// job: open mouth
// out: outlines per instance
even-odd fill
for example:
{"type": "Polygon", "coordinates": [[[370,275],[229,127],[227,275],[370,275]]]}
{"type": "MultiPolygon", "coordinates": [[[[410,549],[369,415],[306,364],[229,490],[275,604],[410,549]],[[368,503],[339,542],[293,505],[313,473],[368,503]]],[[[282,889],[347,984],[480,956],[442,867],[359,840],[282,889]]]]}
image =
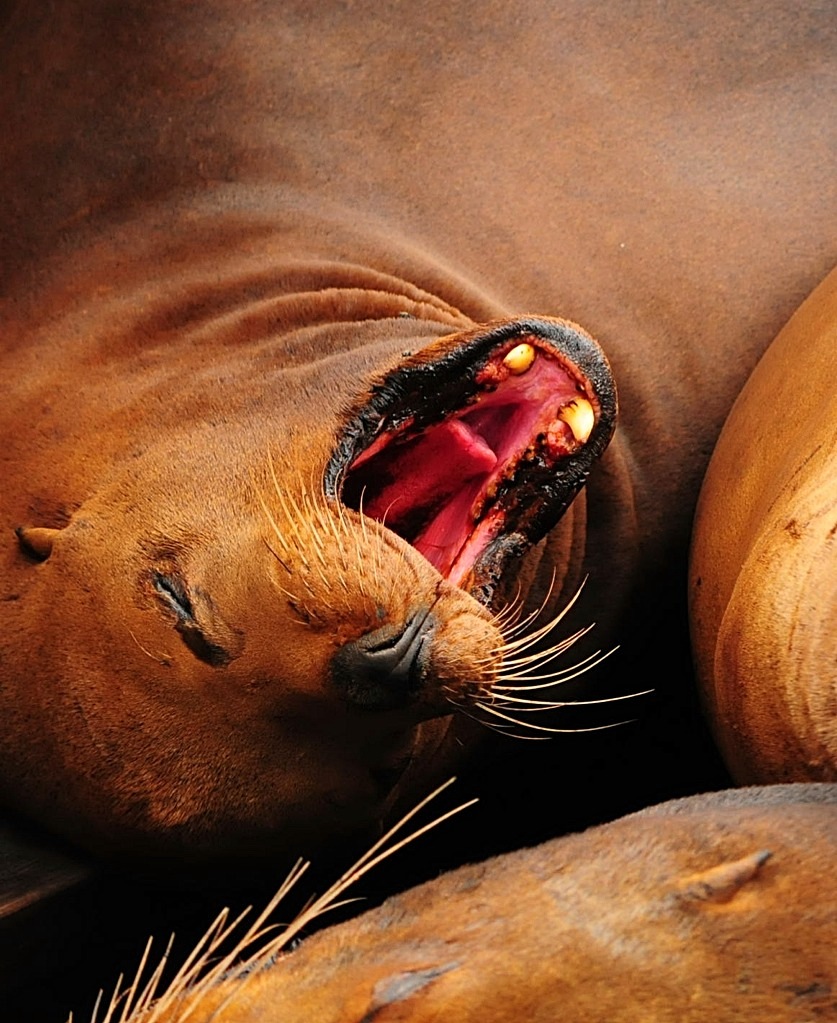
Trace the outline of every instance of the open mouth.
{"type": "Polygon", "coordinates": [[[490,330],[443,338],[410,357],[375,386],[344,432],[326,471],[326,492],[348,506],[379,521],[417,549],[446,578],[487,605],[509,560],[520,556],[554,526],[584,482],[612,436],[616,415],[615,387],[604,354],[589,336],[563,321],[538,320],[513,321],[490,330]]]}

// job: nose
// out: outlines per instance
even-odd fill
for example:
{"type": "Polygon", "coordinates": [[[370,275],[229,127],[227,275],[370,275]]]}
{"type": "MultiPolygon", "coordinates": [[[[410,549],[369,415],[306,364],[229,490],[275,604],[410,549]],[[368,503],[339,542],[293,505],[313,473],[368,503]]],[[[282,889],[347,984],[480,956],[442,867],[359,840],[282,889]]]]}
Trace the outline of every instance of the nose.
{"type": "Polygon", "coordinates": [[[403,623],[387,625],[343,646],[334,656],[332,662],[332,678],[337,688],[349,702],[369,710],[390,710],[405,706],[419,691],[424,681],[431,640],[436,623],[429,609],[420,609],[411,613],[403,623]]]}

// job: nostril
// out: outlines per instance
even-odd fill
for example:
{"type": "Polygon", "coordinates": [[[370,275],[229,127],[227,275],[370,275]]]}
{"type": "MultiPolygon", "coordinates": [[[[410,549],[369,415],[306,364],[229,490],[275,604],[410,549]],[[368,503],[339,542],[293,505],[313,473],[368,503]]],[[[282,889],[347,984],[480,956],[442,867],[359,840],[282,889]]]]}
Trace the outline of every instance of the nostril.
{"type": "Polygon", "coordinates": [[[343,646],[332,659],[332,678],[338,689],[352,704],[372,710],[388,710],[403,706],[413,698],[422,686],[430,643],[437,623],[427,608],[413,612],[401,625],[387,625],[343,646]]]}

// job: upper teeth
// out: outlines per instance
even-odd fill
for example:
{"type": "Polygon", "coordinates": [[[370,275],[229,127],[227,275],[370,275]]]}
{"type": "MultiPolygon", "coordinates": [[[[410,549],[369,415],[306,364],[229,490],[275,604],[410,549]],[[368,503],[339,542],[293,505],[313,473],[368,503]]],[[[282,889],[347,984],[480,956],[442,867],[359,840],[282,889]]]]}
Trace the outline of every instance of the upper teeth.
{"type": "Polygon", "coordinates": [[[582,444],[586,442],[590,435],[595,423],[595,416],[593,408],[589,401],[582,397],[573,399],[559,411],[558,418],[568,425],[576,441],[582,444]]]}
{"type": "Polygon", "coordinates": [[[535,347],[528,343],[521,343],[510,350],[506,355],[503,360],[504,365],[509,369],[512,374],[517,375],[522,374],[528,370],[534,361],[536,354],[535,347]]]}

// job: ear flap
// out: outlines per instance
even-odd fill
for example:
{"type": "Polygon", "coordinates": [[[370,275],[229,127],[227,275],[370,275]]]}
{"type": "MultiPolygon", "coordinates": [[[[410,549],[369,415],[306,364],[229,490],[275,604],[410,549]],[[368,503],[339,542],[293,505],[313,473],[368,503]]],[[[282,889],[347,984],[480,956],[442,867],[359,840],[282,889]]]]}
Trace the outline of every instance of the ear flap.
{"type": "Polygon", "coordinates": [[[754,878],[772,854],[767,850],[761,850],[738,860],[724,863],[694,875],[686,879],[679,886],[679,898],[692,902],[710,902],[721,903],[728,902],[746,883],[754,878]]]}
{"type": "Polygon", "coordinates": [[[19,543],[24,551],[40,561],[46,560],[52,552],[55,537],[62,531],[60,529],[41,527],[25,527],[21,526],[15,530],[19,543]]]}

